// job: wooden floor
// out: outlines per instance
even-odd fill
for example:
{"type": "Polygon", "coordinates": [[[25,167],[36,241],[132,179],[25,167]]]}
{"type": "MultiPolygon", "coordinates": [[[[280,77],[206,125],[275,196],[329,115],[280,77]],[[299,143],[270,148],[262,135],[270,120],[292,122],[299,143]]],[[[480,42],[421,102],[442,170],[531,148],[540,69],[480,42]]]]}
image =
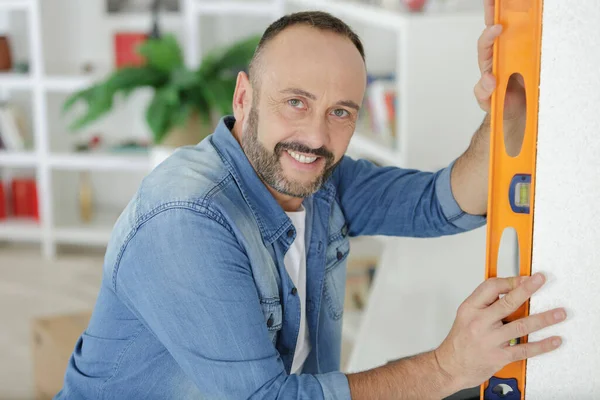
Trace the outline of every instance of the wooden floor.
{"type": "Polygon", "coordinates": [[[57,261],[46,261],[40,254],[40,246],[28,246],[2,245],[0,249],[0,355],[0,399],[7,400],[33,399],[33,389],[32,358],[30,344],[32,320],[37,317],[45,317],[65,313],[76,312],[92,308],[95,302],[101,280],[102,262],[102,255],[95,251],[75,252],[63,251],[57,261]]]}

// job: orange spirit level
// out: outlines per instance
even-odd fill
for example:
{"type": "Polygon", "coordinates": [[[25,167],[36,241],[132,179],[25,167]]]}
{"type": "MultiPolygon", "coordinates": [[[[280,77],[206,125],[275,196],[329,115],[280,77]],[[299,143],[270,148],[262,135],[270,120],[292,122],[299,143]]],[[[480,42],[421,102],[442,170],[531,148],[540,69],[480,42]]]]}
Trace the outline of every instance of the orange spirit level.
{"type": "MultiPolygon", "coordinates": [[[[493,73],[497,81],[497,89],[492,97],[490,155],[487,239],[486,279],[497,276],[498,253],[502,234],[506,228],[513,227],[517,232],[520,251],[519,268],[521,276],[531,276],[532,244],[538,114],[538,102],[540,75],[542,21],[543,0],[495,0],[495,24],[503,25],[503,32],[497,40],[494,47],[493,73]],[[505,148],[503,120],[506,90],[510,77],[516,73],[522,74],[526,90],[527,118],[524,138],[520,153],[515,157],[510,157],[505,148]]],[[[481,400],[512,399],[525,399],[526,360],[509,364],[498,372],[488,381],[481,385],[480,396],[481,400]]],[[[529,316],[529,300],[505,321],[508,322],[529,316]]],[[[515,339],[511,344],[527,343],[527,337],[515,339]]]]}

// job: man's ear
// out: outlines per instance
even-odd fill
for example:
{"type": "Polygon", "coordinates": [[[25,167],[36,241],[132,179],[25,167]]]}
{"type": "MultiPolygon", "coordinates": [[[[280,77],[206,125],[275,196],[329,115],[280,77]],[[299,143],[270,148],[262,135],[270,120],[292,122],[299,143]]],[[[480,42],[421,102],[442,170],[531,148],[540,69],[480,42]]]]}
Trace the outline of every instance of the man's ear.
{"type": "Polygon", "coordinates": [[[247,117],[250,111],[252,103],[252,87],[247,74],[243,71],[238,73],[233,99],[233,113],[236,120],[240,125],[243,125],[244,121],[247,117]]]}

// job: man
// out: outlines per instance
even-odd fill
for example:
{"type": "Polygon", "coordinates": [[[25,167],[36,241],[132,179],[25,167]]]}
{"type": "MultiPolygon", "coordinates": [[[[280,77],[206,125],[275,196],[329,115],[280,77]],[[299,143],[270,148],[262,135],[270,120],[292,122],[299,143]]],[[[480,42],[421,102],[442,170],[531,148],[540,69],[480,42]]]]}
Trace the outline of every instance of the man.
{"type": "MultiPolygon", "coordinates": [[[[147,177],[117,223],[106,253],[103,282],[90,324],[76,345],[59,398],[146,399],[324,399],[438,399],[483,382],[507,363],[556,349],[556,338],[509,347],[509,341],[565,319],[562,308],[505,325],[501,321],[543,285],[542,275],[527,279],[496,279],[485,282],[461,305],[451,332],[438,349],[368,371],[345,375],[339,371],[342,315],[349,236],[374,234],[428,237],[462,232],[485,224],[489,130],[488,118],[475,134],[468,151],[449,167],[436,173],[379,167],[344,157],[366,87],[364,53],[359,38],[341,21],[323,12],[295,13],[276,21],[266,30],[250,67],[249,76],[240,72],[233,100],[234,115],[223,119],[212,136],[195,146],[180,149],[147,177]]],[[[487,112],[495,83],[490,73],[493,41],[501,31],[492,26],[493,0],[486,0],[487,27],[478,43],[482,77],[475,94],[487,112]]],[[[508,145],[517,146],[524,119],[523,87],[515,80],[507,104],[508,145]]]]}

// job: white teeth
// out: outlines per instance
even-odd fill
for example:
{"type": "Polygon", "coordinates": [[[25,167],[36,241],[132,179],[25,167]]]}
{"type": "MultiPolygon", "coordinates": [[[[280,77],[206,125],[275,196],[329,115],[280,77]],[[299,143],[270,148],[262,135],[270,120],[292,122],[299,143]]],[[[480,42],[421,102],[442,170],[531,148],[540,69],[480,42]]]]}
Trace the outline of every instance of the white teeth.
{"type": "Polygon", "coordinates": [[[293,158],[302,163],[308,164],[313,162],[318,158],[316,157],[308,157],[297,153],[290,150],[287,150],[288,154],[290,154],[293,158]]]}

